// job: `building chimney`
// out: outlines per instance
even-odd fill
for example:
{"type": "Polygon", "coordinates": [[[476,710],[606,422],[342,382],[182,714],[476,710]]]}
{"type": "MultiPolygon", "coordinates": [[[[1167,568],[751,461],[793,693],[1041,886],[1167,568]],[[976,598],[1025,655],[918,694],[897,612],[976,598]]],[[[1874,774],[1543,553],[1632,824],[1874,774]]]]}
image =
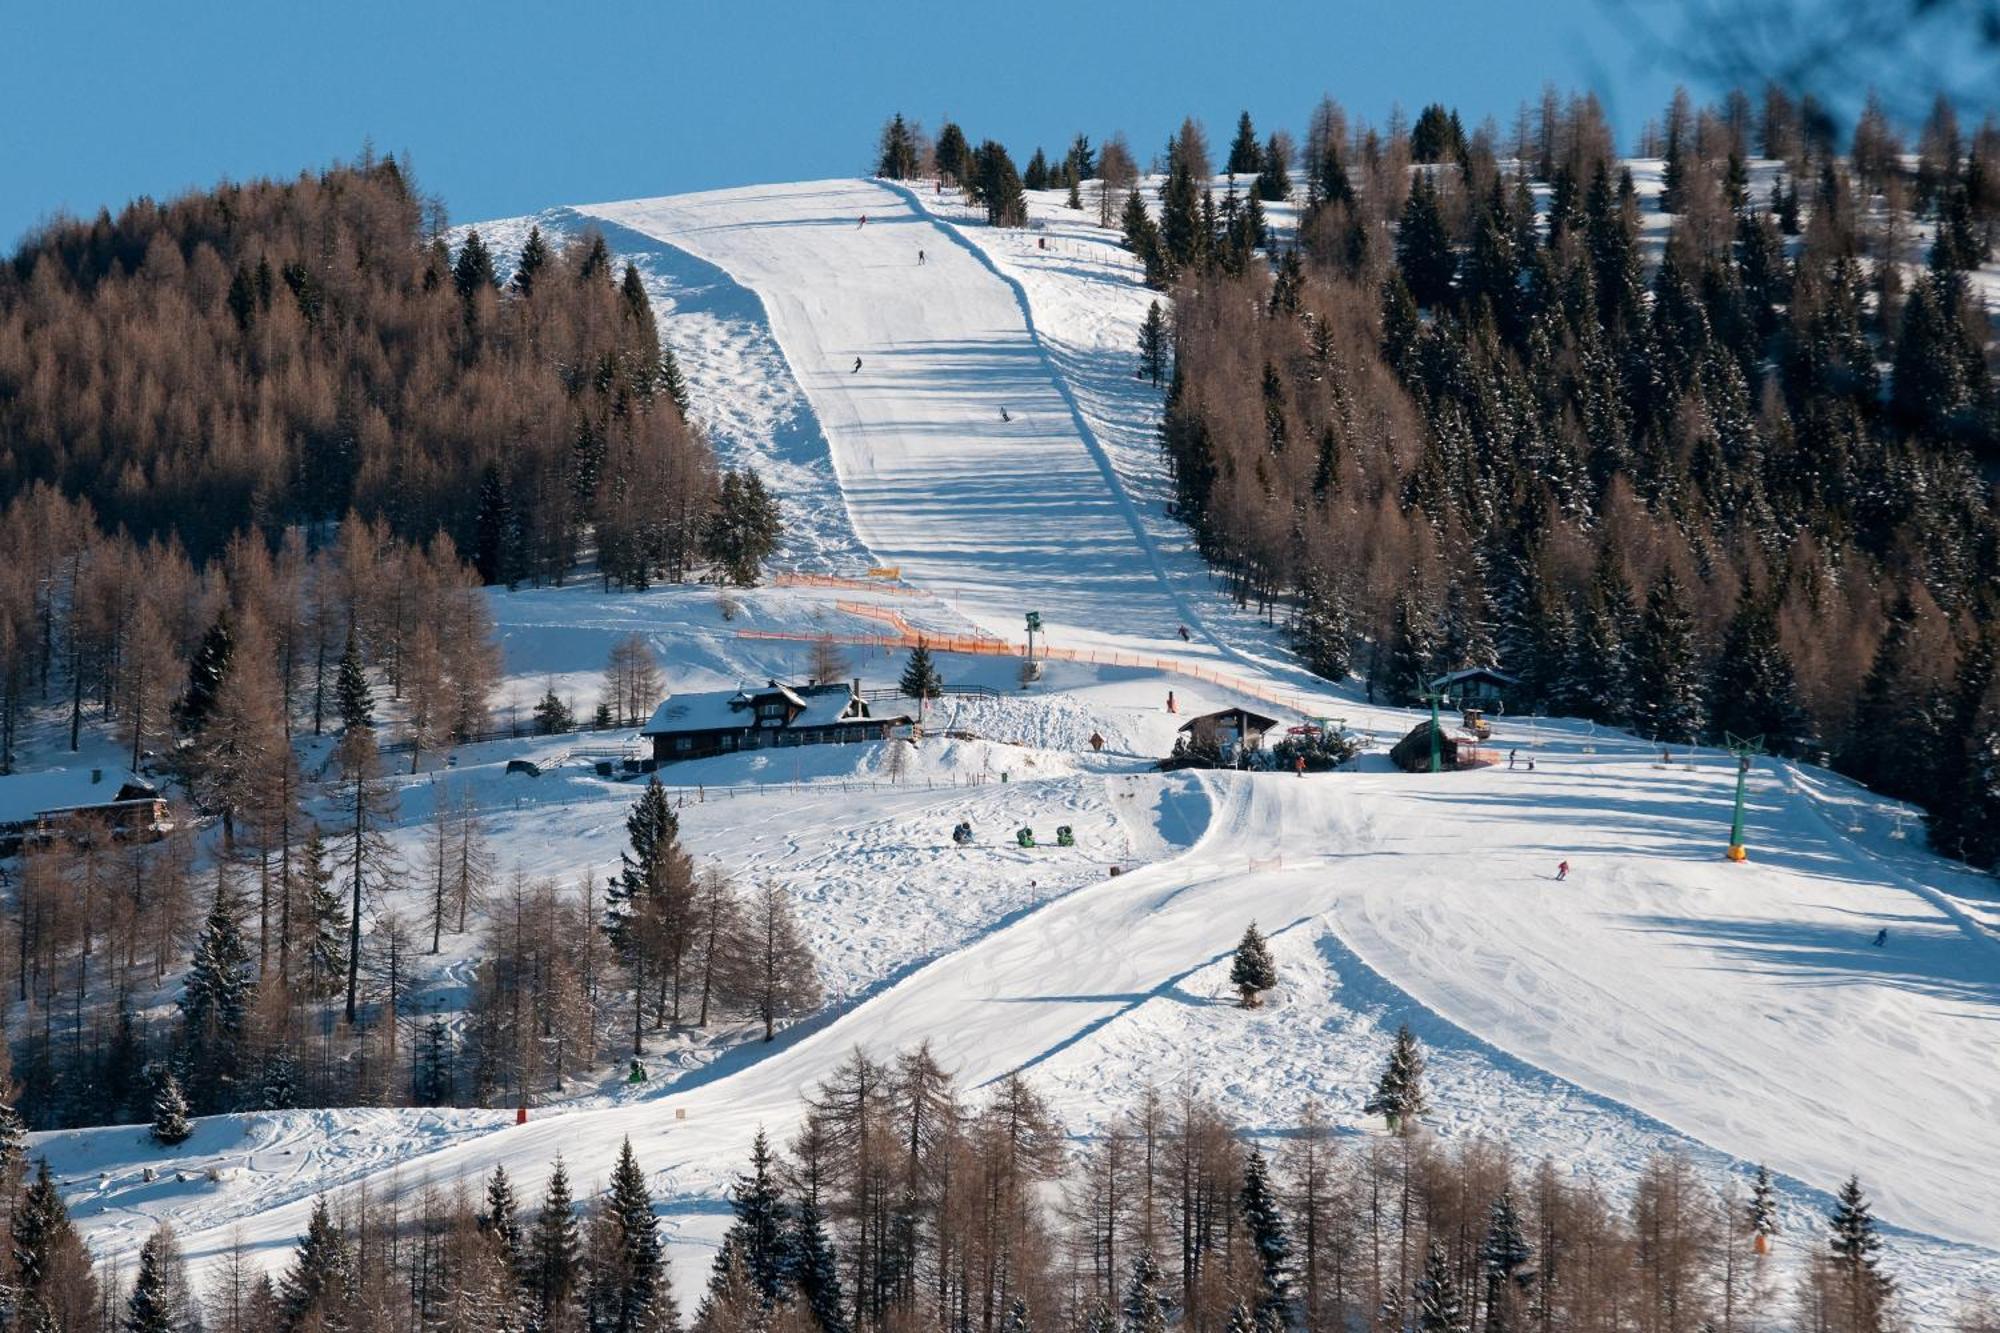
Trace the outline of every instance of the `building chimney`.
{"type": "Polygon", "coordinates": [[[852,679],[852,693],[858,699],[862,693],[862,685],[861,678],[857,677],[852,679]]]}

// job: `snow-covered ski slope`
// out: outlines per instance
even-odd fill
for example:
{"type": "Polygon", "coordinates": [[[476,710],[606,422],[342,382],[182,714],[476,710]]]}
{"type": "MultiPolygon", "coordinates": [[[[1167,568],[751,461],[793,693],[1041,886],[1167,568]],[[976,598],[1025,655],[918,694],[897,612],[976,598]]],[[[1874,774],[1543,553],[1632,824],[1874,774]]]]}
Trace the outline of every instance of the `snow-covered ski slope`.
{"type": "MultiPolygon", "coordinates": [[[[1158,776],[1075,752],[1090,727],[1157,754],[1178,720],[1157,711],[1168,687],[1198,707],[1227,696],[1170,674],[1064,668],[1050,689],[1006,705],[1063,711],[1065,763],[1132,810],[1117,825],[1155,831],[1146,868],[988,912],[931,961],[885,972],[842,961],[864,996],[835,1019],[723,1057],[667,1087],[541,1111],[525,1128],[494,1112],[336,1112],[214,1120],[176,1160],[222,1164],[222,1180],[138,1180],[149,1151],[130,1128],[43,1138],[94,1246],[130,1258],[152,1216],[175,1216],[195,1257],[211,1259],[239,1237],[275,1261],[301,1231],[314,1189],[362,1182],[376,1193],[506,1166],[531,1190],[560,1151],[581,1183],[601,1178],[628,1133],[655,1180],[682,1281],[699,1281],[724,1223],[720,1195],[759,1123],[782,1139],[805,1092],[859,1043],[880,1057],[926,1038],[970,1086],[1026,1068],[1079,1132],[1104,1123],[1147,1081],[1193,1087],[1254,1127],[1282,1121],[1313,1095],[1358,1134],[1373,1129],[1359,1108],[1393,1026],[1408,1021],[1432,1048],[1440,1131],[1493,1134],[1622,1188],[1651,1150],[1681,1148],[1715,1175],[1765,1161],[1784,1176],[1791,1254],[1805,1250],[1829,1191],[1858,1170],[1894,1228],[1891,1260],[1914,1318],[1938,1326],[1963,1292],[2000,1289],[1999,909],[1990,884],[1894,839],[1884,805],[1811,768],[1767,762],[1752,776],[1748,866],[1719,859],[1735,772],[1714,753],[1666,766],[1650,748],[1571,724],[1502,720],[1496,743],[1537,757],[1535,773],[1158,776]],[[1274,934],[1282,981],[1269,1008],[1249,1014],[1227,1004],[1225,954],[1251,917],[1274,934]]],[[[802,444],[793,503],[817,511],[826,551],[848,550],[841,532],[993,633],[1018,639],[1021,610],[1042,610],[1059,643],[1170,656],[1300,688],[1269,633],[1220,597],[1162,507],[1147,391],[1131,382],[1132,338],[1149,300],[1105,233],[1041,198],[1035,232],[995,232],[889,185],[844,180],[577,208],[668,275],[696,273],[727,301],[729,337],[758,355],[711,358],[695,389],[722,418],[736,399],[788,403],[796,441],[824,440],[834,491],[802,444]]],[[[618,597],[572,588],[495,598],[514,674],[587,671],[613,629],[647,631],[680,683],[713,684],[741,665],[720,625],[684,633],[687,590],[618,597]]],[[[565,814],[530,809],[520,819],[526,861],[543,873],[615,856],[623,790],[565,814]]],[[[824,943],[847,912],[882,939],[885,893],[926,893],[917,837],[874,871],[847,855],[852,907],[829,908],[824,943]]],[[[874,823],[946,820],[951,801],[823,793],[874,823]]],[[[1323,690],[1324,710],[1388,733],[1412,719],[1323,690]]],[[[767,781],[742,757],[704,762],[704,783],[767,781]]],[[[757,796],[752,819],[778,822],[786,795],[757,796]]],[[[730,837],[695,827],[728,864],[730,837]]],[[[1041,790],[1017,770],[1011,799],[1041,790]]]]}

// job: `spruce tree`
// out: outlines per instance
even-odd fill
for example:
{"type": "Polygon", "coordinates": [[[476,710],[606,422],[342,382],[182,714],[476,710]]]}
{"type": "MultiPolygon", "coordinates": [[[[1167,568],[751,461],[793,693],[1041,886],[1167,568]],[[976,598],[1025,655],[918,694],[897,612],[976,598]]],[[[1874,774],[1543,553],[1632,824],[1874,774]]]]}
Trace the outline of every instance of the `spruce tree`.
{"type": "Polygon", "coordinates": [[[1238,125],[1230,147],[1225,170],[1231,175],[1257,175],[1262,168],[1262,152],[1249,114],[1247,109],[1240,114],[1238,125]]]}
{"type": "Polygon", "coordinates": [[[526,1257],[517,1201],[503,1165],[496,1165],[487,1182],[484,1205],[476,1220],[479,1228],[493,1243],[509,1273],[518,1279],[526,1271],[526,1257]]]}
{"type": "Polygon", "coordinates": [[[1414,178],[1397,231],[1396,252],[1398,267],[1412,297],[1420,307],[1435,308],[1446,304],[1452,296],[1456,257],[1437,196],[1427,174],[1418,171],[1414,178]]]}
{"type": "Polygon", "coordinates": [[[0,1182],[13,1182],[19,1169],[25,1160],[27,1127],[11,1101],[0,1099],[0,1182]]]}
{"type": "Polygon", "coordinates": [[[915,133],[899,111],[885,125],[880,136],[876,175],[893,180],[907,180],[915,177],[919,170],[919,158],[915,133]]]}
{"type": "Polygon", "coordinates": [[[956,123],[947,121],[939,132],[934,151],[935,165],[941,177],[962,186],[971,185],[972,154],[965,133],[956,123]]]}
{"type": "Polygon", "coordinates": [[[1809,724],[1798,700],[1795,673],[1779,640],[1776,610],[1768,598],[1756,596],[1747,586],[1723,638],[1714,684],[1711,728],[1713,733],[1762,738],[1768,752],[1784,755],[1793,753],[1809,724]]]}
{"type": "Polygon", "coordinates": [[[1239,1193],[1239,1205],[1259,1269],[1260,1285],[1256,1324],[1262,1329],[1281,1329],[1291,1325],[1291,1240],[1262,1150],[1253,1145],[1245,1164],[1243,1184],[1239,1193]]]}
{"type": "Polygon", "coordinates": [[[277,1286],[277,1300],[282,1333],[345,1327],[355,1294],[356,1274],[354,1256],[346,1233],[333,1221],[325,1196],[316,1198],[307,1231],[298,1244],[292,1263],[277,1286]]]}
{"type": "Polygon", "coordinates": [[[1428,690],[1437,649],[1436,620],[1427,604],[1420,600],[1419,595],[1406,588],[1397,595],[1393,608],[1385,677],[1383,681],[1389,701],[1398,706],[1414,706],[1428,690]]]}
{"type": "Polygon", "coordinates": [[[1038,145],[1023,174],[1023,185],[1025,189],[1032,191],[1044,190],[1050,187],[1050,171],[1046,155],[1038,145]]]}
{"type": "Polygon", "coordinates": [[[125,1315],[120,1324],[121,1333],[194,1333],[201,1326],[191,1306],[182,1257],[171,1224],[160,1223],[142,1246],[133,1287],[127,1298],[125,1315]]]}
{"type": "Polygon", "coordinates": [[[1663,572],[1649,592],[1636,636],[1632,661],[1634,722],[1643,735],[1655,741],[1689,744],[1697,738],[1703,715],[1703,695],[1694,621],[1679,581],[1670,568],[1663,572]]]}
{"type": "Polygon", "coordinates": [[[1256,192],[1258,198],[1265,202],[1284,202],[1289,200],[1291,192],[1286,144],[1274,131],[1261,153],[1256,192]]]}
{"type": "Polygon", "coordinates": [[[659,385],[685,421],[689,417],[691,403],[687,382],[672,348],[662,339],[659,345],[659,385]]]}
{"type": "Polygon", "coordinates": [[[739,1258],[764,1309],[772,1309],[782,1300],[796,1266],[789,1208],[774,1174],[774,1158],[767,1136],[760,1128],[753,1140],[749,1173],[738,1176],[730,1192],[730,1206],[735,1219],[725,1236],[724,1245],[732,1247],[739,1258]]]}
{"type": "Polygon", "coordinates": [[[457,258],[453,272],[454,284],[460,296],[469,300],[477,291],[497,288],[498,281],[491,253],[475,228],[469,231],[457,258]]]}
{"type": "Polygon", "coordinates": [[[1127,196],[1121,219],[1123,244],[1140,262],[1147,285],[1160,288],[1165,286],[1170,276],[1158,228],[1151,216],[1139,191],[1135,188],[1127,196]]]}
{"type": "Polygon", "coordinates": [[[550,253],[538,226],[531,224],[531,229],[520,256],[511,280],[511,286],[523,297],[531,297],[536,278],[549,262],[550,253]]]}
{"type": "Polygon", "coordinates": [[[305,842],[293,862],[304,926],[302,991],[314,999],[325,999],[337,993],[346,968],[347,911],[331,865],[320,826],[316,823],[309,826],[305,842]]]}
{"type": "Polygon", "coordinates": [[[678,838],[678,821],[656,776],[652,778],[627,817],[628,849],[621,854],[621,870],[607,886],[606,932],[624,962],[632,984],[634,1056],[643,1054],[643,1009],[660,982],[660,974],[673,952],[675,930],[692,883],[692,865],[678,838]]]}
{"type": "Polygon", "coordinates": [[[939,697],[943,691],[944,683],[934,664],[932,656],[922,639],[911,651],[899,681],[899,689],[904,696],[918,701],[920,718],[925,701],[939,697]]]}
{"type": "Polygon", "coordinates": [[[763,565],[774,554],[782,537],[783,527],[780,509],[753,468],[726,471],[721,484],[718,503],[705,538],[705,555],[722,569],[730,582],[738,586],[754,586],[760,578],[763,565]]]}
{"type": "Polygon", "coordinates": [[[80,1302],[87,1307],[91,1293],[62,1290],[66,1275],[89,1272],[89,1259],[44,1157],[38,1160],[37,1171],[12,1208],[11,1229],[13,1268],[12,1279],[19,1327],[39,1332],[43,1327],[60,1332],[62,1327],[53,1320],[55,1312],[80,1302]]]}
{"type": "Polygon", "coordinates": [[[1407,1133],[1413,1129],[1417,1120],[1430,1110],[1424,1080],[1426,1062],[1421,1045],[1406,1024],[1397,1030],[1389,1058],[1378,1081],[1376,1092],[1364,1108],[1367,1112],[1383,1115],[1392,1131],[1407,1133]]]}
{"type": "Polygon", "coordinates": [[[793,1267],[792,1278],[800,1299],[810,1312],[821,1333],[847,1333],[848,1325],[834,1250],[817,1203],[808,1196],[795,1210],[795,1223],[790,1248],[793,1267]]]}
{"type": "Polygon", "coordinates": [[[288,1046],[280,1042],[265,1058],[262,1074],[254,1100],[256,1109],[270,1111],[293,1109],[298,1105],[296,1065],[288,1046]]]}
{"type": "Polygon", "coordinates": [[[336,706],[344,728],[372,727],[373,693],[362,662],[356,636],[349,630],[336,673],[336,706]]]}
{"type": "Polygon", "coordinates": [[[565,1327],[564,1313],[571,1309],[579,1286],[582,1246],[564,1164],[559,1156],[551,1171],[528,1243],[524,1277],[535,1316],[535,1327],[543,1330],[565,1327]]]}
{"type": "Polygon", "coordinates": [[[998,227],[1018,227],[1026,225],[1028,218],[1027,205],[1018,171],[1004,146],[993,140],[986,140],[975,153],[978,198],[984,207],[988,224],[998,227]]]}
{"type": "Polygon", "coordinates": [[[150,1136],[155,1143],[169,1147],[177,1146],[192,1136],[193,1128],[189,1120],[188,1106],[177,1078],[169,1067],[161,1072],[154,1102],[150,1136]]]}
{"type": "Polygon", "coordinates": [[[1150,305],[1139,335],[1140,362],[1138,376],[1147,379],[1157,388],[1161,385],[1166,374],[1170,353],[1170,337],[1160,303],[1155,299],[1150,305]]]}
{"type": "Polygon", "coordinates": [[[1776,1196],[1771,1174],[1767,1166],[1759,1163],[1754,1176],[1746,1208],[1745,1223],[1750,1234],[1765,1241],[1779,1233],[1779,1225],[1776,1196]]]}
{"type": "Polygon", "coordinates": [[[1202,188],[1187,154],[1176,145],[1169,143],[1169,171],[1161,193],[1160,243],[1166,275],[1170,277],[1198,267],[1206,258],[1213,230],[1202,221],[1202,188]]]}
{"type": "Polygon", "coordinates": [[[206,632],[189,665],[187,688],[174,707],[175,722],[185,734],[196,735],[204,728],[218,701],[232,661],[234,650],[233,629],[229,611],[225,608],[206,632]]]}
{"type": "Polygon", "coordinates": [[[1434,1239],[1429,1246],[1422,1272],[1414,1287],[1416,1333],[1468,1333],[1470,1323],[1451,1273],[1451,1268],[1443,1247],[1434,1239]]]}
{"type": "Polygon", "coordinates": [[[649,1192],[628,1138],[623,1142],[601,1215],[607,1232],[605,1249],[592,1254],[588,1301],[594,1330],[604,1333],[656,1333],[676,1327],[677,1319],[649,1192]]]}
{"type": "Polygon", "coordinates": [[[1503,1190],[1491,1207],[1488,1229],[1481,1245],[1480,1260],[1487,1277],[1488,1333],[1502,1333],[1508,1328],[1516,1293],[1527,1289],[1533,1277],[1530,1265],[1533,1255],[1510,1190],[1503,1190]]]}
{"type": "Polygon", "coordinates": [[[1854,1330],[1879,1330],[1887,1327],[1886,1306],[1894,1287],[1891,1279],[1878,1268],[1881,1239],[1870,1205],[1855,1176],[1851,1176],[1840,1189],[1830,1219],[1829,1251],[1842,1305],[1846,1307],[1847,1327],[1854,1330]]]}
{"type": "Polygon", "coordinates": [[[207,1111],[231,1110],[236,1080],[242,1065],[245,1030],[256,986],[250,953],[240,926],[241,908],[225,874],[219,874],[215,894],[194,950],[179,1003],[183,1022],[183,1044],[187,1051],[196,1104],[207,1111]]]}
{"type": "Polygon", "coordinates": [[[1247,928],[1234,953],[1229,981],[1238,992],[1240,1007],[1253,1008],[1261,1004],[1260,993],[1275,987],[1277,980],[1276,968],[1266,942],[1253,921],[1247,928]]]}
{"type": "Polygon", "coordinates": [[[1123,1333],[1166,1333],[1171,1302],[1164,1276],[1150,1253],[1142,1251],[1132,1259],[1130,1276],[1126,1286],[1121,1312],[1123,1333]]]}
{"type": "Polygon", "coordinates": [[[1328,577],[1316,571],[1308,575],[1299,593],[1298,619],[1293,631],[1293,641],[1305,666],[1316,675],[1335,682],[1344,682],[1352,671],[1351,645],[1353,632],[1346,600],[1328,577]]]}

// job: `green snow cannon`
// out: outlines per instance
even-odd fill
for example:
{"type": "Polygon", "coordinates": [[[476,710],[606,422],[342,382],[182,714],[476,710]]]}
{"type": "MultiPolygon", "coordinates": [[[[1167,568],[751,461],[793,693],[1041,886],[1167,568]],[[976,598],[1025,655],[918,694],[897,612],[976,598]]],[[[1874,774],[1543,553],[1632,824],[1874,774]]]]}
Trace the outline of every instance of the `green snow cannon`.
{"type": "Polygon", "coordinates": [[[1064,825],[1057,828],[1057,846],[1062,847],[1075,847],[1075,840],[1071,826],[1064,825]]]}
{"type": "Polygon", "coordinates": [[[1024,826],[1016,831],[1017,844],[1023,848],[1034,848],[1036,844],[1035,836],[1030,828],[1024,826]]]}
{"type": "Polygon", "coordinates": [[[626,1079],[627,1085],[639,1085],[648,1081],[648,1073],[642,1062],[638,1058],[634,1057],[630,1059],[628,1074],[626,1079]]]}

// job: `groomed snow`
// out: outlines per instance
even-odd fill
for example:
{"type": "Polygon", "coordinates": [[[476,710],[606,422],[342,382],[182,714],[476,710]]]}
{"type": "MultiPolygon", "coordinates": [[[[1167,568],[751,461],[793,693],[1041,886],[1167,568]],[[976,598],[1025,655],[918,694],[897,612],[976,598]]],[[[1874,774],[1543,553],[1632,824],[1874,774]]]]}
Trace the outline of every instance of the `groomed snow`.
{"type": "MultiPolygon", "coordinates": [[[[1449,1136],[1494,1134],[1623,1188],[1651,1150],[1687,1150],[1717,1177],[1765,1161],[1784,1175],[1788,1263],[1804,1250],[1832,1189],[1857,1170],[1878,1199],[1908,1314],[1939,1327],[1961,1293],[2000,1287],[2000,1084],[1989,1030],[2000,1011],[2000,915],[1990,882],[1916,850],[1900,812],[1815,769],[1765,762],[1752,777],[1748,865],[1720,860],[1734,769],[1714,753],[1664,766],[1649,748],[1573,723],[1502,719],[1495,744],[1536,758],[1536,769],[1407,778],[1369,759],[1360,772],[1319,777],[1146,774],[1182,719],[1160,708],[1169,688],[1188,710],[1230,702],[1225,691],[1154,671],[1059,666],[1035,692],[949,704],[975,741],[927,740],[904,786],[885,786],[881,747],[717,759],[669,769],[697,855],[794,887],[843,1007],[764,1046],[688,1050],[680,1079],[638,1095],[609,1089],[515,1127],[503,1112],[344,1111],[214,1119],[174,1161],[231,1167],[222,1180],[138,1180],[140,1164],[161,1159],[131,1127],[42,1137],[94,1247],[129,1260],[151,1218],[174,1215],[196,1260],[211,1260],[239,1237],[274,1262],[299,1235],[315,1189],[364,1181],[375,1193],[506,1167],[531,1192],[559,1150],[581,1183],[601,1179],[629,1133],[676,1239],[713,1244],[724,1222],[717,1200],[759,1123],[782,1139],[805,1091],[859,1044],[882,1056],[926,1038],[969,1086],[1026,1068],[1079,1132],[1116,1113],[1144,1081],[1193,1084],[1257,1127],[1277,1123],[1313,1094],[1356,1134],[1375,1132],[1359,1109],[1393,1025],[1408,1020],[1436,1051],[1436,1128],[1449,1136]],[[1222,994],[1226,953],[1251,917],[1275,934],[1282,981],[1266,1010],[1236,1011],[1222,994]],[[965,812],[991,840],[1018,822],[1079,827],[1076,853],[949,849],[943,833],[965,812]]],[[[1128,336],[1147,301],[1107,234],[1035,200],[1057,249],[925,211],[932,202],[871,181],[767,187],[578,209],[673,270],[684,251],[755,302],[783,362],[714,360],[696,386],[711,403],[759,394],[780,371],[809,408],[858,546],[943,598],[925,613],[1017,638],[1021,610],[1042,610],[1059,642],[1162,655],[1299,687],[1271,632],[1228,608],[1165,518],[1128,336]]],[[[619,598],[575,587],[495,597],[519,705],[549,678],[587,698],[612,637],[636,628],[669,659],[669,688],[718,688],[799,662],[801,649],[733,638],[741,626],[839,626],[829,600],[782,588],[745,594],[726,621],[715,593],[683,588],[619,598]]],[[[505,822],[505,854],[536,874],[568,874],[615,858],[631,789],[565,770],[536,781],[490,772],[527,744],[462,757],[457,772],[505,822]]],[[[1322,689],[1312,705],[1386,738],[1413,719],[1322,689]]],[[[1006,686],[1005,659],[944,659],[946,677],[1006,686]]],[[[683,1291],[707,1271],[704,1243],[673,1248],[683,1291]]],[[[898,664],[869,657],[857,669],[884,683],[898,664]]]]}

